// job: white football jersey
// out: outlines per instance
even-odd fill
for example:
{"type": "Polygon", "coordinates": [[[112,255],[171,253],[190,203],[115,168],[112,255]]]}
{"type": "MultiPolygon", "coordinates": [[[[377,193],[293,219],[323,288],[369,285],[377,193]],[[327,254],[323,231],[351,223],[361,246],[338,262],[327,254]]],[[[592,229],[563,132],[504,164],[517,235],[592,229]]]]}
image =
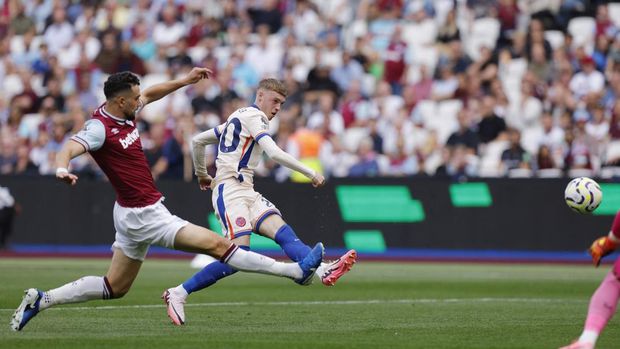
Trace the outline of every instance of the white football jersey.
{"type": "Polygon", "coordinates": [[[258,165],[263,151],[257,142],[263,137],[270,137],[268,130],[269,128],[269,119],[257,106],[253,105],[248,107],[240,108],[230,115],[226,123],[219,126],[214,129],[217,137],[219,138],[218,149],[218,153],[216,161],[217,172],[215,177],[218,181],[223,179],[232,177],[237,178],[241,181],[252,183],[253,179],[254,171],[258,165]]]}

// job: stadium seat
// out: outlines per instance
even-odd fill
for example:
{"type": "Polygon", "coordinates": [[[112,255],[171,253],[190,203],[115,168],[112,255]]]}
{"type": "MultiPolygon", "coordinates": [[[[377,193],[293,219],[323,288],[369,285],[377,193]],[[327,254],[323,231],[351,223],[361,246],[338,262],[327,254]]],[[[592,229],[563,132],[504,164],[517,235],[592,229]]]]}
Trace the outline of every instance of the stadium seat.
{"type": "Polygon", "coordinates": [[[423,46],[418,45],[414,46],[409,46],[408,49],[411,56],[412,63],[417,66],[425,65],[429,74],[432,74],[435,70],[439,55],[437,48],[432,46],[423,46]]]}
{"type": "Polygon", "coordinates": [[[582,177],[591,177],[594,175],[594,171],[590,169],[570,169],[567,174],[569,178],[582,177]]]}
{"type": "Polygon", "coordinates": [[[513,169],[509,170],[507,174],[509,178],[530,178],[533,176],[533,172],[531,169],[519,168],[515,168],[517,169],[513,169]]]}
{"type": "Polygon", "coordinates": [[[437,26],[435,22],[431,19],[427,19],[420,23],[409,23],[404,25],[402,29],[402,37],[405,42],[410,46],[429,45],[433,45],[435,42],[437,34],[437,26]]]}
{"type": "Polygon", "coordinates": [[[551,46],[554,50],[562,47],[565,43],[565,38],[564,33],[558,30],[545,30],[544,35],[545,39],[549,42],[551,46]]]}
{"type": "Polygon", "coordinates": [[[17,74],[11,74],[4,77],[3,81],[0,83],[1,91],[0,93],[8,100],[9,100],[14,96],[22,92],[23,90],[23,85],[20,78],[17,74]]]}
{"type": "Polygon", "coordinates": [[[422,120],[424,127],[430,129],[433,124],[433,120],[437,112],[437,102],[430,100],[423,100],[418,103],[413,112],[419,120],[422,120]]]}
{"type": "Polygon", "coordinates": [[[202,62],[202,61],[207,55],[207,48],[201,45],[197,45],[197,46],[192,47],[187,50],[188,55],[192,60],[195,63],[202,62]]]}
{"type": "Polygon", "coordinates": [[[601,168],[600,175],[601,179],[602,178],[608,179],[616,177],[620,177],[620,167],[616,166],[612,166],[610,167],[605,167],[601,168]]]}
{"type": "Polygon", "coordinates": [[[557,178],[562,176],[562,170],[557,168],[551,168],[549,169],[542,169],[537,171],[536,174],[539,178],[557,178]]]}
{"type": "Polygon", "coordinates": [[[568,25],[568,31],[573,37],[573,48],[575,48],[583,46],[586,50],[587,53],[591,53],[593,49],[594,44],[594,40],[596,25],[594,18],[590,17],[577,17],[572,19],[571,19],[568,25]]]}
{"type": "Polygon", "coordinates": [[[462,102],[459,100],[446,100],[438,103],[437,112],[433,120],[435,130],[437,130],[438,140],[441,144],[445,143],[450,135],[458,129],[457,113],[462,109],[462,102]]]}
{"type": "Polygon", "coordinates": [[[482,177],[498,177],[504,174],[500,172],[499,167],[502,153],[509,145],[507,141],[494,141],[480,147],[481,153],[481,157],[479,169],[479,175],[482,177]]]}
{"type": "Polygon", "coordinates": [[[368,129],[363,127],[353,127],[346,129],[342,136],[342,143],[345,149],[352,153],[356,153],[359,145],[362,139],[368,136],[368,129]]]}
{"type": "Polygon", "coordinates": [[[502,83],[505,92],[510,102],[513,103],[520,100],[521,94],[521,82],[524,75],[527,70],[528,64],[525,59],[521,58],[522,59],[512,59],[508,65],[504,68],[499,71],[499,77],[502,83]]]}
{"type": "Polygon", "coordinates": [[[497,40],[499,36],[500,24],[498,20],[493,18],[488,17],[475,20],[473,23],[471,30],[467,36],[466,42],[464,47],[468,55],[474,60],[478,58],[480,53],[480,48],[486,46],[492,50],[495,48],[497,40]]]}
{"type": "Polygon", "coordinates": [[[362,37],[366,35],[368,31],[368,27],[366,21],[358,19],[347,25],[343,31],[343,37],[344,45],[345,49],[349,50],[353,50],[355,46],[355,42],[358,37],[362,37]]]}
{"type": "Polygon", "coordinates": [[[620,3],[610,3],[606,6],[608,6],[608,14],[610,19],[615,25],[615,26],[620,28],[620,3]]]}

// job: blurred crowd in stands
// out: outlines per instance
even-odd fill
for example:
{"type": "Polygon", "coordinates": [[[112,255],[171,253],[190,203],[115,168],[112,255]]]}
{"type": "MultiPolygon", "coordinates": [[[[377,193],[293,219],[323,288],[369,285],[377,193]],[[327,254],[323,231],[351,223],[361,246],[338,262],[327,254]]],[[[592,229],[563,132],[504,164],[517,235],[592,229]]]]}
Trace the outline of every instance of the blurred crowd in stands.
{"type": "MultiPolygon", "coordinates": [[[[431,176],[461,180],[471,177],[554,177],[583,175],[609,177],[620,175],[620,7],[618,2],[587,0],[127,0],[0,0],[0,174],[53,175],[55,153],[89,118],[92,110],[104,102],[102,84],[110,73],[128,70],[141,76],[141,88],[185,74],[193,66],[206,66],[214,71],[212,78],[180,90],[140,112],[140,137],[154,177],[192,180],[191,136],[222,123],[237,108],[251,104],[258,81],[267,76],[284,80],[289,89],[288,100],[271,126],[272,136],[282,148],[331,177],[431,176]]],[[[72,170],[84,176],[103,176],[88,155],[73,160],[72,170]]],[[[257,175],[297,180],[298,176],[266,160],[257,175]]],[[[216,147],[210,147],[207,157],[213,173],[216,147]]]]}

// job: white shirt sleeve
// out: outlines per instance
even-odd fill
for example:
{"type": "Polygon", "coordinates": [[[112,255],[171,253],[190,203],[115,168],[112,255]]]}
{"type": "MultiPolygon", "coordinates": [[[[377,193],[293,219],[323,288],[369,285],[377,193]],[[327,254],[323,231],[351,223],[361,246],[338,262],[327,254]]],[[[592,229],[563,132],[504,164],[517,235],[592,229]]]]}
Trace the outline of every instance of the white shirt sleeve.
{"type": "Polygon", "coordinates": [[[71,139],[83,145],[86,151],[95,151],[102,147],[104,143],[106,134],[104,125],[100,120],[92,119],[87,121],[82,129],[77,133],[71,137],[71,139]]]}
{"type": "Polygon", "coordinates": [[[302,163],[289,154],[284,151],[280,148],[277,145],[269,135],[265,134],[266,135],[259,135],[259,139],[256,139],[261,147],[269,157],[278,163],[288,168],[299,172],[303,174],[307,177],[311,179],[316,175],[315,171],[302,163]]]}
{"type": "Polygon", "coordinates": [[[205,146],[211,144],[215,144],[219,142],[219,138],[226,124],[222,124],[196,135],[192,139],[192,146],[193,150],[192,157],[194,165],[195,171],[196,176],[200,176],[203,177],[208,175],[206,168],[205,157],[205,146]]]}
{"type": "Polygon", "coordinates": [[[258,114],[247,117],[247,127],[250,134],[254,139],[257,142],[265,136],[269,136],[269,122],[266,116],[259,114],[258,114]]]}

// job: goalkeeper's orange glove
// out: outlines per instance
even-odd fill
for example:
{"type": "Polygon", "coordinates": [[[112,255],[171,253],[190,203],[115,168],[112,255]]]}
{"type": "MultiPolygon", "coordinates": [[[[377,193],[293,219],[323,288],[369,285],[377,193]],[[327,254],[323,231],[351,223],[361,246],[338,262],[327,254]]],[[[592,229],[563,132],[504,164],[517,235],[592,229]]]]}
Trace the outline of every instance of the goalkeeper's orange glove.
{"type": "Polygon", "coordinates": [[[599,266],[602,258],[608,255],[613,252],[617,248],[617,244],[612,241],[608,236],[604,236],[594,241],[588,251],[592,258],[594,264],[597,268],[599,266]]]}

